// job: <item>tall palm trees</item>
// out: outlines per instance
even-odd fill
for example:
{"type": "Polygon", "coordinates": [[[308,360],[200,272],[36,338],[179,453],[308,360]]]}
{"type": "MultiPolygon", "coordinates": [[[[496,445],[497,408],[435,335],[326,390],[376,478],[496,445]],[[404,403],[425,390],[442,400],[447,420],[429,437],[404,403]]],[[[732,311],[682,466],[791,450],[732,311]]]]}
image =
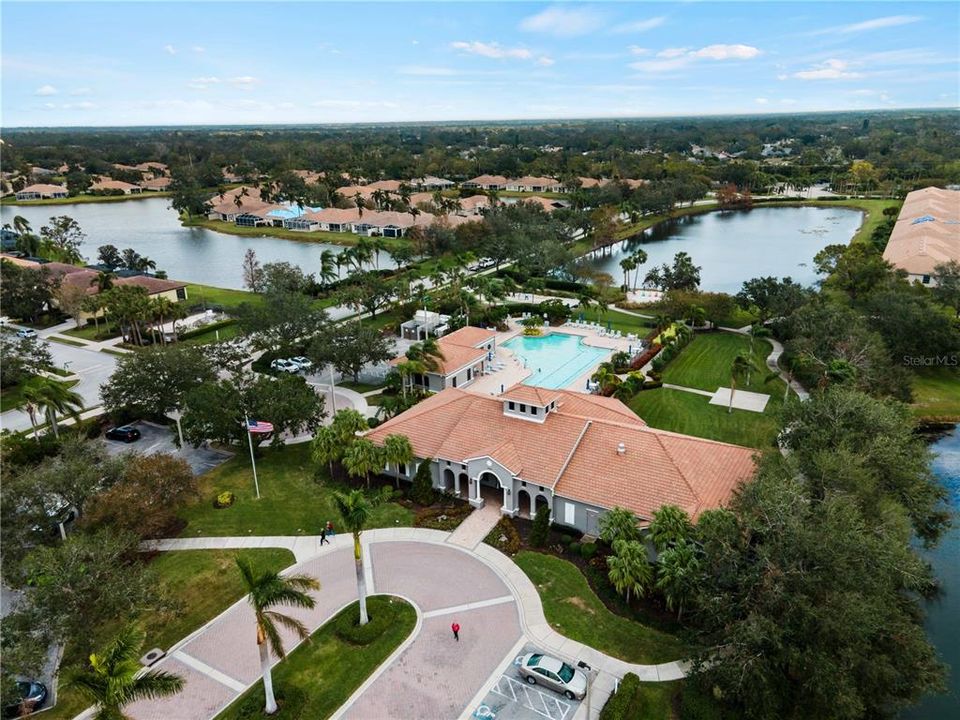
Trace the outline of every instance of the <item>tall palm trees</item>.
{"type": "Polygon", "coordinates": [[[144,633],[136,627],[128,626],[119,633],[101,653],[90,654],[88,665],[69,674],[66,685],[97,705],[95,720],[120,720],[126,717],[123,713],[123,707],[138,700],[160,698],[174,695],[182,690],[184,683],[182,677],[163,671],[153,670],[142,673],[143,668],[138,660],[144,640],[144,633]]]}
{"type": "Polygon", "coordinates": [[[396,486],[399,487],[399,482],[400,466],[405,465],[414,459],[414,455],[412,446],[409,440],[406,436],[398,434],[389,434],[384,440],[382,455],[384,461],[389,464],[391,463],[397,466],[396,486]]]}
{"type": "Polygon", "coordinates": [[[728,409],[728,413],[732,413],[732,407],[736,388],[738,383],[747,379],[752,371],[757,369],[752,359],[743,353],[739,353],[732,362],[730,370],[731,374],[731,389],[728,409]]]}
{"type": "Polygon", "coordinates": [[[74,418],[78,418],[78,412],[83,406],[83,398],[77,393],[71,390],[63,383],[43,377],[35,377],[26,383],[23,390],[23,398],[28,405],[44,412],[46,418],[54,433],[55,437],[59,437],[57,418],[58,413],[68,415],[74,418]]]}
{"type": "Polygon", "coordinates": [[[368,621],[366,605],[366,586],[365,582],[361,541],[361,535],[370,519],[373,509],[385,498],[381,494],[370,498],[361,490],[353,490],[348,493],[335,491],[332,496],[334,504],[340,516],[342,524],[353,535],[355,567],[359,601],[359,625],[365,625],[368,621]]]}
{"type": "Polygon", "coordinates": [[[642,596],[650,584],[653,574],[644,546],[638,541],[618,539],[613,544],[614,554],[607,557],[608,571],[609,580],[617,592],[624,595],[628,604],[631,595],[642,596]]]}
{"type": "Polygon", "coordinates": [[[328,249],[321,252],[320,263],[319,279],[322,286],[326,288],[338,279],[339,275],[337,271],[336,253],[328,249]]]}
{"type": "Polygon", "coordinates": [[[343,464],[350,475],[358,477],[363,475],[368,490],[370,486],[370,473],[381,468],[383,464],[382,450],[371,441],[365,438],[357,438],[350,446],[343,455],[343,464]]]}
{"type": "Polygon", "coordinates": [[[236,563],[248,596],[248,600],[254,611],[256,623],[256,638],[259,651],[265,694],[265,713],[272,714],[278,710],[273,690],[270,656],[271,651],[279,658],[285,657],[286,653],[279,630],[280,626],[292,631],[301,639],[306,639],[308,633],[303,623],[295,618],[278,612],[273,607],[284,606],[311,609],[315,606],[315,599],[306,592],[320,589],[319,583],[315,578],[305,575],[293,575],[283,576],[274,571],[266,570],[260,573],[256,573],[249,560],[238,556],[236,563]]]}

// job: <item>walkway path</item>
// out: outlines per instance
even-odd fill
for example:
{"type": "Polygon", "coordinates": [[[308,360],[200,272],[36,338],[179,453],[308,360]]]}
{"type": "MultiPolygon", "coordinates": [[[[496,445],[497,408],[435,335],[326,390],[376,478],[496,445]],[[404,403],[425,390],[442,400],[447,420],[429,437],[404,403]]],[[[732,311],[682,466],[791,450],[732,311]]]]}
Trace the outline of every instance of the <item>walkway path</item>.
{"type": "MultiPolygon", "coordinates": [[[[784,351],[784,346],[779,341],[772,337],[762,338],[771,344],[772,349],[766,360],[766,364],[771,371],[777,373],[784,382],[788,383],[791,389],[796,393],[800,400],[805,401],[809,399],[809,392],[798,382],[794,379],[790,378],[779,366],[779,360],[784,351]]],[[[720,327],[719,330],[745,335],[749,335],[752,326],[747,325],[741,328],[736,328],[720,327]]]]}
{"type": "MultiPolygon", "coordinates": [[[[590,719],[584,702],[574,720],[595,720],[619,677],[633,671],[646,681],[671,681],[685,676],[686,664],[637,665],[618,660],[560,635],[546,621],[538,592],[527,576],[505,555],[481,542],[471,552],[457,543],[468,535],[413,528],[391,528],[367,531],[363,535],[370,593],[400,594],[416,606],[419,621],[411,636],[353,695],[333,717],[339,720],[370,720],[383,718],[468,719],[476,706],[510,664],[525,641],[570,662],[582,660],[599,672],[592,689],[590,719]],[[448,626],[455,620],[462,626],[460,644],[454,642],[448,626]]],[[[129,707],[129,715],[138,720],[167,719],[208,720],[260,678],[251,612],[244,599],[174,647],[158,666],[182,674],[188,683],[184,692],[170,699],[141,702],[129,707]]],[[[312,631],[357,597],[349,535],[335,535],[331,544],[319,548],[317,536],[271,537],[187,538],[151,542],[148,547],[155,550],[282,547],[293,550],[299,562],[287,572],[305,572],[318,578],[322,585],[315,610],[294,612],[312,631]]],[[[296,644],[288,636],[286,646],[289,652],[296,644]]]]}

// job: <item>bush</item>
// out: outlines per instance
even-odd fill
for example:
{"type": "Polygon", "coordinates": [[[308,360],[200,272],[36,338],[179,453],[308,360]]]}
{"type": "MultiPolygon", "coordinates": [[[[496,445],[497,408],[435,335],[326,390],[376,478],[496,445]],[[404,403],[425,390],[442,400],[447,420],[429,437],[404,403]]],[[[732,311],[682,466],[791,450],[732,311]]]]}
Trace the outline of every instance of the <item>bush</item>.
{"type": "Polygon", "coordinates": [[[540,505],[537,509],[530,538],[530,543],[532,547],[541,548],[547,544],[550,528],[550,517],[551,511],[548,505],[544,503],[540,505]]]}
{"type": "Polygon", "coordinates": [[[217,495],[214,501],[214,507],[220,509],[229,507],[233,505],[235,501],[235,494],[230,491],[224,491],[217,495]]]}
{"type": "Polygon", "coordinates": [[[691,680],[683,683],[680,700],[680,720],[723,720],[727,715],[718,701],[691,680]]]}
{"type": "Polygon", "coordinates": [[[569,546],[568,545],[575,540],[570,534],[563,533],[560,539],[561,543],[565,546],[569,546]]]}
{"type": "Polygon", "coordinates": [[[439,508],[432,508],[418,514],[414,523],[415,527],[420,527],[445,531],[452,531],[473,511],[473,507],[466,502],[458,502],[452,505],[439,508]]]}
{"type": "Polygon", "coordinates": [[[436,493],[433,486],[432,463],[431,459],[425,459],[419,466],[413,481],[410,496],[417,503],[423,505],[430,505],[436,500],[436,493]]]}
{"type": "Polygon", "coordinates": [[[484,540],[486,544],[490,545],[504,553],[511,556],[515,554],[520,550],[521,544],[521,539],[518,532],[509,518],[505,517],[501,517],[497,524],[484,540]]]}
{"type": "Polygon", "coordinates": [[[187,331],[178,333],[178,340],[184,340],[227,327],[234,325],[236,322],[233,318],[207,324],[187,331]]]}
{"type": "Polygon", "coordinates": [[[362,626],[358,624],[359,618],[359,606],[353,604],[346,608],[332,620],[335,635],[343,641],[353,645],[360,646],[368,645],[379,637],[396,621],[396,605],[393,598],[375,597],[368,597],[367,604],[369,619],[368,623],[362,626]]]}
{"type": "Polygon", "coordinates": [[[583,559],[588,561],[592,559],[596,554],[598,552],[596,543],[583,543],[580,548],[580,552],[583,559]]]}
{"type": "Polygon", "coordinates": [[[568,545],[568,551],[572,554],[580,554],[581,547],[581,543],[576,540],[571,540],[568,545]]]}
{"type": "Polygon", "coordinates": [[[270,716],[264,714],[265,697],[261,682],[256,691],[249,694],[238,706],[236,713],[237,720],[251,720],[268,717],[274,720],[299,720],[302,716],[303,710],[306,705],[306,699],[304,691],[289,683],[284,683],[274,687],[274,692],[279,708],[278,712],[270,716]]]}
{"type": "Polygon", "coordinates": [[[662,346],[658,344],[652,344],[641,354],[634,358],[630,365],[630,370],[640,370],[658,354],[662,348],[662,346]]]}
{"type": "Polygon", "coordinates": [[[368,428],[372,429],[376,428],[382,422],[376,417],[371,417],[367,419],[368,428]]]}
{"type": "Polygon", "coordinates": [[[611,695],[601,711],[599,716],[600,720],[633,720],[642,717],[641,701],[638,695],[640,687],[639,677],[633,673],[627,673],[619,684],[616,692],[611,695]]]}

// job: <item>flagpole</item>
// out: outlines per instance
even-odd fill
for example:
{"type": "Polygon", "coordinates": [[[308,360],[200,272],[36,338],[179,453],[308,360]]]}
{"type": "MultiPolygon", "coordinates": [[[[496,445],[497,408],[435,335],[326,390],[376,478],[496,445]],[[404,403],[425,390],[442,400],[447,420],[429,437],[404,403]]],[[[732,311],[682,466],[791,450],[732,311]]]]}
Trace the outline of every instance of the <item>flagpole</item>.
{"type": "Polygon", "coordinates": [[[260,494],[257,475],[254,452],[254,448],[252,442],[252,434],[250,430],[248,417],[245,412],[245,428],[248,438],[249,447],[254,481],[257,499],[260,499],[260,494]]]}

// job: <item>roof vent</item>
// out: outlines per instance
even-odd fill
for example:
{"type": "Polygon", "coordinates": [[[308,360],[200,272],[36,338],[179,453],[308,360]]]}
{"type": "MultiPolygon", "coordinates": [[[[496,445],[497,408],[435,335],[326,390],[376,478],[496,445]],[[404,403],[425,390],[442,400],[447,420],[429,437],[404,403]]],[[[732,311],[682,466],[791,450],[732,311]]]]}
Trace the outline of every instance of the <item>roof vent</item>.
{"type": "Polygon", "coordinates": [[[626,451],[626,449],[625,444],[622,442],[618,444],[617,449],[617,453],[620,455],[624,455],[626,451]]]}

